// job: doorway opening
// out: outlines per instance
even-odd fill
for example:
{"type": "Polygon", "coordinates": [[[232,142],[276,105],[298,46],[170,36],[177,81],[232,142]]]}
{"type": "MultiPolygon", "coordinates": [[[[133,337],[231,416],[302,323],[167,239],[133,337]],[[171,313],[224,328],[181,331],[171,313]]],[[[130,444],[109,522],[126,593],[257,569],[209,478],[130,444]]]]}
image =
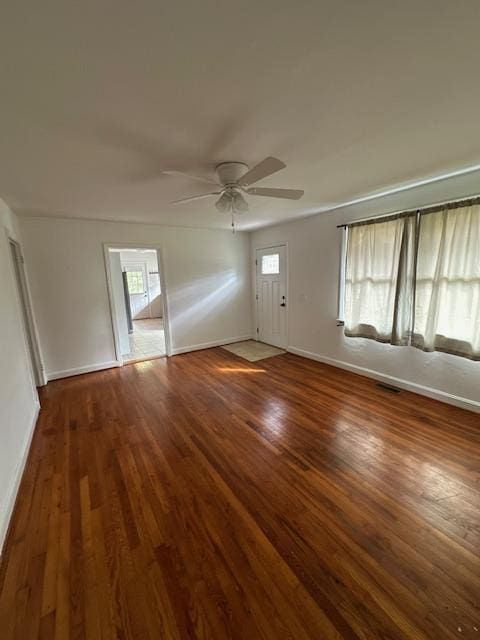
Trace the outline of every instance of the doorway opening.
{"type": "Polygon", "coordinates": [[[45,374],[35,325],[26,276],[23,256],[20,245],[17,241],[9,237],[8,239],[13,269],[17,290],[26,344],[29,357],[32,379],[36,387],[44,386],[47,382],[45,374]]]}
{"type": "Polygon", "coordinates": [[[121,363],[127,363],[167,356],[168,332],[168,325],[159,256],[155,248],[107,247],[107,272],[109,272],[109,282],[117,359],[121,363]]]}

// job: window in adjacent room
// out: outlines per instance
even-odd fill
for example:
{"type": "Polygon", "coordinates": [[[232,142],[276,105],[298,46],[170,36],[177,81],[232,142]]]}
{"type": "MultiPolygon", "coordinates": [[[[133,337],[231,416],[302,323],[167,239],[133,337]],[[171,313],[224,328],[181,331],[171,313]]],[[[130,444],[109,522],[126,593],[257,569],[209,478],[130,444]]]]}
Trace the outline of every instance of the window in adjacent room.
{"type": "Polygon", "coordinates": [[[145,289],[144,276],[143,270],[135,271],[128,270],[127,273],[128,290],[130,294],[137,294],[144,293],[145,289]]]}

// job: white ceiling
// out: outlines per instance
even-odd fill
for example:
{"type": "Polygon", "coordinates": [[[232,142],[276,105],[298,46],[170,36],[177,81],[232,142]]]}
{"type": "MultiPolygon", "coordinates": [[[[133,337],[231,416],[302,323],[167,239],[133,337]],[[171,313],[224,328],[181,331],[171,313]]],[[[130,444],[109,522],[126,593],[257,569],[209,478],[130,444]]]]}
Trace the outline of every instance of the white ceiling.
{"type": "Polygon", "coordinates": [[[234,159],[253,165],[271,154],[287,163],[286,169],[258,185],[305,189],[305,197],[298,202],[250,198],[251,211],[242,217],[241,228],[253,228],[321,210],[385,188],[480,163],[479,115],[480,99],[478,30],[480,11],[479,0],[405,0],[396,3],[383,0],[288,0],[232,1],[87,0],[80,2],[29,1],[3,6],[0,30],[0,194],[15,212],[210,227],[228,227],[229,221],[207,200],[174,207],[168,201],[204,191],[202,184],[162,175],[163,170],[176,169],[212,177],[215,164],[234,159]]]}

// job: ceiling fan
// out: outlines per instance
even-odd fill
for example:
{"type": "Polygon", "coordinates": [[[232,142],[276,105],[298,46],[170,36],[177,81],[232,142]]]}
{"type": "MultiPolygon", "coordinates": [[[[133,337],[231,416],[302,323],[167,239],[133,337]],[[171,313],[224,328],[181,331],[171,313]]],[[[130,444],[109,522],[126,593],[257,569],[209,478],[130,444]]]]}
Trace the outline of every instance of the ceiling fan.
{"type": "Polygon", "coordinates": [[[167,175],[183,177],[216,186],[217,190],[207,193],[188,197],[173,201],[170,204],[180,204],[213,196],[220,196],[215,203],[216,209],[222,213],[232,212],[232,227],[234,227],[234,214],[240,214],[248,211],[249,207],[244,195],[269,197],[296,200],[300,199],[304,195],[304,190],[275,188],[251,187],[251,185],[273,174],[286,167],[284,163],[273,157],[268,157],[251,169],[243,162],[224,162],[216,166],[216,171],[218,178],[217,182],[198,176],[188,174],[178,171],[163,171],[167,175]]]}

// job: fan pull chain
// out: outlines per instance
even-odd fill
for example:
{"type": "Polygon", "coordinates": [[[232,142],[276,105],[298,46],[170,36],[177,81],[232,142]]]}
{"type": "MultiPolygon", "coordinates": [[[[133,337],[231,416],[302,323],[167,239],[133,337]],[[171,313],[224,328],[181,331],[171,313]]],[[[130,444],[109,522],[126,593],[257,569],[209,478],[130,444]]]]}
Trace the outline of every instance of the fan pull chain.
{"type": "Polygon", "coordinates": [[[234,212],[232,208],[232,219],[231,224],[232,230],[232,234],[235,234],[235,229],[234,212]]]}

